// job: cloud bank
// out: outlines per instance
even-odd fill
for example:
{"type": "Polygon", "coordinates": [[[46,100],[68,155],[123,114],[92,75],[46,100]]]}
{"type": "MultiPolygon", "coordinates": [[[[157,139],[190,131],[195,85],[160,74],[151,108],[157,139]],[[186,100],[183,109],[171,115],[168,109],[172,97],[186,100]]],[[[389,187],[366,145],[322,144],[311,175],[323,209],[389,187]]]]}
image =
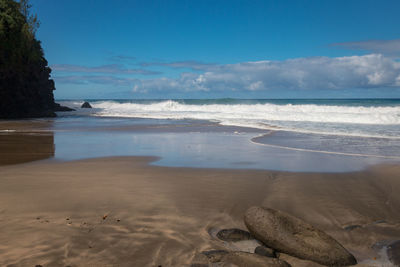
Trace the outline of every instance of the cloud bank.
{"type": "Polygon", "coordinates": [[[70,84],[82,85],[87,84],[107,85],[114,86],[131,86],[133,82],[137,81],[136,79],[132,79],[128,78],[111,76],[95,75],[70,75],[66,76],[60,76],[53,78],[55,79],[57,83],[70,84]]]}
{"type": "Polygon", "coordinates": [[[280,90],[335,90],[355,88],[391,88],[400,86],[400,62],[379,54],[372,54],[368,55],[332,58],[326,57],[300,58],[281,61],[263,61],[221,65],[205,67],[203,73],[183,73],[177,78],[161,78],[141,80],[134,80],[133,92],[170,91],[177,91],[186,92],[201,91],[205,92],[214,91],[257,91],[280,90]]]}
{"type": "Polygon", "coordinates": [[[159,73],[155,71],[144,69],[129,69],[117,64],[94,67],[88,67],[76,65],[54,65],[53,69],[57,72],[54,78],[57,84],[95,85],[96,87],[105,86],[110,89],[119,87],[136,95],[156,97],[172,97],[176,96],[185,97],[205,97],[214,95],[227,96],[266,95],[267,92],[275,92],[282,96],[286,92],[298,91],[299,95],[314,91],[323,92],[349,92],[354,89],[360,92],[372,89],[376,92],[398,92],[400,87],[400,62],[394,58],[378,54],[368,54],[370,55],[329,58],[325,57],[299,58],[280,61],[269,61],[245,62],[233,64],[211,64],[188,61],[164,63],[149,63],[148,68],[155,65],[159,67],[163,64],[164,68],[184,68],[189,70],[181,73],[177,78],[165,77],[157,77],[138,78],[136,74],[149,75],[159,73]]]}
{"type": "Polygon", "coordinates": [[[353,42],[336,43],[331,45],[334,46],[343,48],[347,49],[358,50],[370,51],[368,52],[378,53],[390,56],[399,57],[400,57],[400,39],[396,39],[392,40],[373,40],[353,42]]]}

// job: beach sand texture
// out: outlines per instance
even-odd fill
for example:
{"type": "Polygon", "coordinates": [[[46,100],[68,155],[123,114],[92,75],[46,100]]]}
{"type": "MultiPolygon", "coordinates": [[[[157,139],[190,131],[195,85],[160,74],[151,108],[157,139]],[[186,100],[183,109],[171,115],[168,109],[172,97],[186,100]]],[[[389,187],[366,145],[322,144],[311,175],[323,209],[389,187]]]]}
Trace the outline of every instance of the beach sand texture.
{"type": "MultiPolygon", "coordinates": [[[[366,171],[342,174],[295,173],[266,171],[178,168],[149,166],[148,162],[156,159],[147,157],[113,157],[68,162],[42,161],[0,167],[0,256],[0,266],[34,266],[38,264],[46,266],[184,266],[189,264],[196,253],[204,250],[224,248],[220,242],[211,239],[208,233],[209,228],[245,228],[242,217],[249,206],[260,205],[282,210],[299,217],[330,234],[347,248],[362,263],[374,263],[374,257],[380,257],[370,246],[381,240],[398,239],[400,235],[400,193],[400,165],[377,166],[366,171]],[[343,229],[350,225],[361,225],[351,231],[343,229]]],[[[288,261],[296,266],[306,266],[310,264],[288,258],[288,261]]]]}

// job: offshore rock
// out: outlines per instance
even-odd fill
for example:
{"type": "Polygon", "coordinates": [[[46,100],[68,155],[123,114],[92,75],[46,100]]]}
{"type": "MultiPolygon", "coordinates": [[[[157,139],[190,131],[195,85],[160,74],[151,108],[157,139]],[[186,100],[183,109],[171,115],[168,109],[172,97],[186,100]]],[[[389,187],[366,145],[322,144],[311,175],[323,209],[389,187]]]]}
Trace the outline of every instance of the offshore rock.
{"type": "Polygon", "coordinates": [[[65,106],[61,106],[60,104],[56,103],[54,105],[54,111],[59,112],[75,111],[76,110],[65,106]]]}
{"type": "Polygon", "coordinates": [[[81,106],[81,108],[92,108],[92,107],[89,102],[85,101],[81,106]]]}
{"type": "Polygon", "coordinates": [[[280,211],[261,207],[251,207],[246,212],[244,219],[246,225],[252,235],[269,247],[281,252],[294,256],[298,258],[313,261],[323,265],[334,266],[345,266],[357,264],[356,258],[334,239],[322,231],[317,229],[300,219],[280,211]]]}

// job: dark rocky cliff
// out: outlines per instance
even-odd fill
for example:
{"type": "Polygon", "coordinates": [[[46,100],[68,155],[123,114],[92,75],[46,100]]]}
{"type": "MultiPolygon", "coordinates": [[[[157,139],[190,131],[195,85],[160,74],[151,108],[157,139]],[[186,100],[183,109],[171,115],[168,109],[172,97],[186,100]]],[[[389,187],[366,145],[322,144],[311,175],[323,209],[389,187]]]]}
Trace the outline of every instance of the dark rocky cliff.
{"type": "Polygon", "coordinates": [[[27,1],[16,2],[12,0],[0,0],[0,118],[21,118],[44,117],[54,117],[57,110],[62,108],[54,102],[53,92],[55,89],[54,82],[50,77],[51,70],[48,66],[48,62],[45,58],[40,42],[35,37],[35,33],[38,23],[36,16],[30,16],[28,13],[29,6],[27,1]]]}

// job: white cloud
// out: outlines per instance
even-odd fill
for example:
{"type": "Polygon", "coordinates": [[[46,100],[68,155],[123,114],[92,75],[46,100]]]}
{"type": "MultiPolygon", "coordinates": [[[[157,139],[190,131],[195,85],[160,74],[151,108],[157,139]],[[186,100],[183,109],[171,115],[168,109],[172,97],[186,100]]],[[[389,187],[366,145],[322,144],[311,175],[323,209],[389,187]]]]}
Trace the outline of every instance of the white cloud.
{"type": "Polygon", "coordinates": [[[375,88],[398,87],[400,83],[400,63],[391,58],[378,54],[369,54],[371,55],[330,58],[326,57],[300,58],[281,61],[263,61],[221,65],[212,65],[209,69],[205,68],[204,73],[182,73],[179,78],[161,78],[142,80],[135,80],[134,88],[136,92],[178,91],[182,92],[205,91],[256,91],[279,90],[335,90],[355,88],[375,88]]]}
{"type": "Polygon", "coordinates": [[[254,91],[254,90],[258,90],[264,86],[262,81],[259,81],[251,83],[248,87],[248,89],[254,91]]]}

